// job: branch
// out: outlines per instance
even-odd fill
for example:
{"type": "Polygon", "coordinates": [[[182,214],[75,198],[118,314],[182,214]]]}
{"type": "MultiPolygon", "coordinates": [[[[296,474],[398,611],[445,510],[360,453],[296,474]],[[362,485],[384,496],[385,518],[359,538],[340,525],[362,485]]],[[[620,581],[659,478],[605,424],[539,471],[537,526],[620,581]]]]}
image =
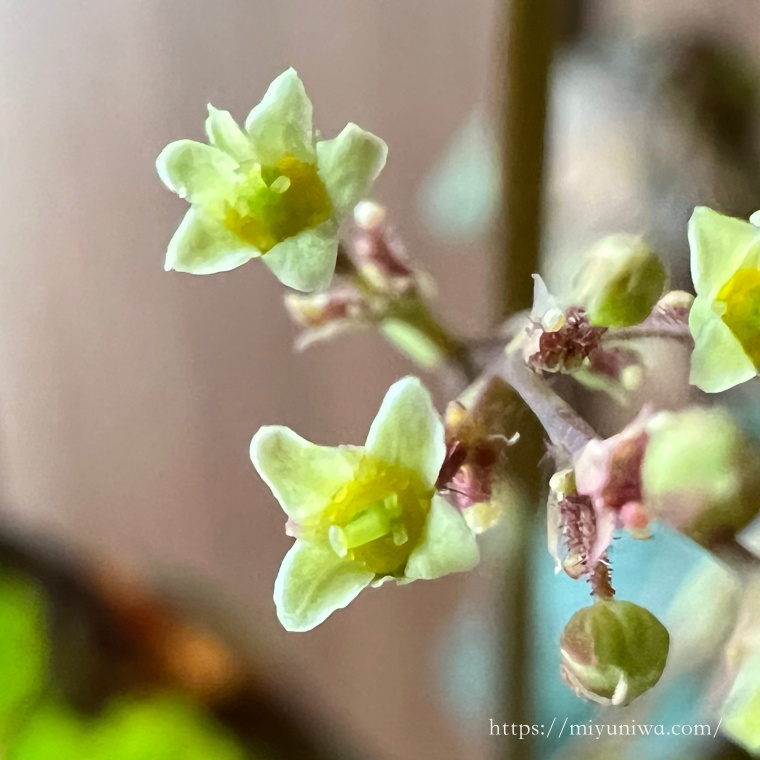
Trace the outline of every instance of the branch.
{"type": "Polygon", "coordinates": [[[751,575],[756,576],[760,571],[760,558],[741,544],[734,538],[729,538],[714,545],[706,547],[716,558],[734,572],[739,579],[744,579],[751,575]]]}
{"type": "Polygon", "coordinates": [[[501,377],[517,392],[529,407],[542,425],[554,445],[563,447],[573,454],[577,452],[591,440],[599,437],[593,428],[563,399],[540,377],[526,365],[522,352],[525,337],[519,334],[487,370],[488,374],[501,377]]]}
{"type": "Polygon", "coordinates": [[[649,325],[645,323],[627,328],[613,329],[608,330],[604,337],[604,342],[626,342],[632,340],[655,339],[664,339],[677,341],[688,347],[693,347],[693,339],[687,324],[673,322],[659,325],[649,325]]]}

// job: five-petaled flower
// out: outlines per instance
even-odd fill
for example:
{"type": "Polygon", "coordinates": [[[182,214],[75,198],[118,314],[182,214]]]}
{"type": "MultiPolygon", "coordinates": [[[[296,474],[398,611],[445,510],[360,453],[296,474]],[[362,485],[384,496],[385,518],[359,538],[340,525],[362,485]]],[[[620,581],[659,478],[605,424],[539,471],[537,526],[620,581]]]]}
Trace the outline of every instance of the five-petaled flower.
{"type": "Polygon", "coordinates": [[[751,379],[760,372],[760,212],[755,213],[748,222],[722,215],[705,207],[697,207],[689,222],[689,240],[691,252],[691,269],[697,296],[691,310],[689,324],[695,343],[691,366],[691,383],[708,392],[719,392],[751,379]]]}
{"type": "Polygon", "coordinates": [[[307,631],[324,621],[333,611],[347,606],[365,587],[391,579],[404,583],[472,569],[480,559],[476,540],[461,513],[436,493],[435,486],[446,452],[443,426],[426,389],[417,378],[407,377],[394,384],[388,391],[363,447],[323,447],[308,442],[284,426],[262,426],[251,442],[251,459],[288,516],[288,531],[297,540],[284,559],[276,581],[274,595],[278,616],[286,630],[307,631]]]}
{"type": "Polygon", "coordinates": [[[386,162],[387,146],[382,140],[350,122],[334,140],[316,141],[312,123],[312,105],[296,72],[291,68],[274,80],[260,103],[251,111],[242,130],[228,112],[210,107],[205,127],[210,145],[186,139],[170,143],[157,158],[158,175],[169,188],[192,205],[168,246],[165,269],[201,274],[228,271],[260,256],[283,284],[303,292],[327,287],[332,279],[337,253],[339,223],[367,193],[386,162]]]}

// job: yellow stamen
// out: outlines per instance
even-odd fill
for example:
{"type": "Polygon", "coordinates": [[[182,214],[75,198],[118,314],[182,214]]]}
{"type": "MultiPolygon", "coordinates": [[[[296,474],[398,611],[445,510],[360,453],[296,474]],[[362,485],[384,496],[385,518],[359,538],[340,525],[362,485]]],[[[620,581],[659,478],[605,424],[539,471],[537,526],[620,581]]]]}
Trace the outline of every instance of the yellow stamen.
{"type": "Polygon", "coordinates": [[[291,156],[286,156],[273,166],[263,166],[256,164],[246,169],[245,179],[237,186],[235,197],[227,201],[224,211],[224,222],[227,228],[263,253],[267,252],[277,244],[306,230],[317,226],[331,217],[332,204],[315,165],[303,162],[291,156]]]}
{"type": "Polygon", "coordinates": [[[724,309],[721,318],[734,334],[756,367],[760,370],[760,269],[741,269],[723,286],[716,299],[717,305],[722,305],[724,309]]]}
{"type": "Polygon", "coordinates": [[[318,531],[327,534],[327,539],[338,556],[348,556],[364,564],[378,574],[402,573],[410,554],[420,542],[433,491],[427,489],[416,474],[404,468],[367,457],[362,464],[357,478],[336,494],[333,504],[322,516],[318,531]]]}

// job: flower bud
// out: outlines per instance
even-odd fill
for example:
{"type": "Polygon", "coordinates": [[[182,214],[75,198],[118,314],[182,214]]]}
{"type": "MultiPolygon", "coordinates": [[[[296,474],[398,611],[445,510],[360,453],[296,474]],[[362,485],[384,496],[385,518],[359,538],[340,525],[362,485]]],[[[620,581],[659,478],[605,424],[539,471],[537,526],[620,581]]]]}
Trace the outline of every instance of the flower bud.
{"type": "Polygon", "coordinates": [[[562,678],[581,697],[604,705],[625,706],[653,687],[660,679],[666,663],[669,647],[669,634],[660,621],[646,609],[628,601],[604,600],[576,612],[567,625],[561,637],[562,678]]]}
{"type": "Polygon", "coordinates": [[[760,460],[757,449],[726,412],[716,409],[694,408],[677,412],[661,412],[651,419],[648,428],[650,438],[642,468],[644,499],[653,517],[662,519],[700,543],[707,544],[716,536],[739,531],[753,519],[758,509],[757,492],[760,487],[760,460]]]}
{"type": "Polygon", "coordinates": [[[585,309],[593,326],[620,327],[638,324],[647,318],[663,292],[667,278],[663,264],[640,237],[621,234],[604,238],[591,248],[584,257],[580,271],[575,283],[576,299],[585,309]]]}

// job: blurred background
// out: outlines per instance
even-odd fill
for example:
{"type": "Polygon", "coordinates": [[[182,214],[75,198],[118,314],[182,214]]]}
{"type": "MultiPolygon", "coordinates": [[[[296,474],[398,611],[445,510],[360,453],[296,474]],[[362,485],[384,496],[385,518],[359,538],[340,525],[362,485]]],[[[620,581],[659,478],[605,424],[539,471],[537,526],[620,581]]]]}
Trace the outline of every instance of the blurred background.
{"type": "MultiPolygon", "coordinates": [[[[559,287],[579,250],[605,233],[645,232],[671,264],[674,286],[688,284],[686,220],[697,201],[742,217],[760,207],[760,150],[758,110],[760,5],[754,0],[709,2],[630,0],[543,1],[522,34],[519,0],[280,0],[109,0],[0,0],[0,201],[2,208],[0,271],[0,683],[18,684],[0,707],[10,722],[0,735],[10,758],[143,759],[352,757],[373,760],[575,756],[576,747],[489,737],[489,720],[510,723],[510,670],[504,666],[510,621],[526,612],[506,595],[515,544],[507,527],[485,537],[486,562],[471,575],[369,592],[310,634],[287,634],[276,621],[271,588],[285,550],[284,515],[249,463],[248,443],[259,425],[280,422],[321,443],[361,442],[389,383],[413,369],[376,335],[361,332],[295,355],[279,283],[256,265],[202,279],[163,271],[163,254],[185,206],[158,182],[153,161],[165,144],[181,137],[201,139],[207,101],[242,119],[278,73],[295,66],[315,106],[316,125],[330,137],[352,120],[389,142],[389,163],[375,190],[412,257],[438,281],[437,309],[464,336],[479,336],[505,312],[504,291],[493,284],[507,254],[533,268],[529,250],[505,247],[504,225],[516,220],[509,121],[525,107],[525,129],[540,148],[546,130],[541,235],[542,271],[559,287]],[[509,91],[510,63],[539,68],[536,89],[509,91]],[[540,105],[544,100],[538,56],[550,48],[546,125],[540,105]],[[16,713],[36,706],[30,730],[16,713]]],[[[537,516],[526,639],[532,648],[532,688],[517,696],[539,723],[591,715],[560,681],[556,640],[566,620],[588,591],[553,575],[537,516]]],[[[667,617],[674,586],[649,582],[666,574],[675,584],[703,560],[697,550],[667,535],[619,552],[617,581],[628,596],[667,617]]],[[[694,676],[681,673],[670,682],[667,720],[712,715],[694,676]]],[[[719,740],[709,747],[672,741],[645,750],[650,757],[740,757],[719,740]]],[[[613,750],[584,746],[583,757],[640,757],[632,742],[613,750]]],[[[665,406],[682,403],[670,384],[645,390],[665,406]]],[[[599,427],[614,430],[617,419],[602,405],[599,427]]],[[[649,705],[664,720],[666,703],[649,705]]]]}

